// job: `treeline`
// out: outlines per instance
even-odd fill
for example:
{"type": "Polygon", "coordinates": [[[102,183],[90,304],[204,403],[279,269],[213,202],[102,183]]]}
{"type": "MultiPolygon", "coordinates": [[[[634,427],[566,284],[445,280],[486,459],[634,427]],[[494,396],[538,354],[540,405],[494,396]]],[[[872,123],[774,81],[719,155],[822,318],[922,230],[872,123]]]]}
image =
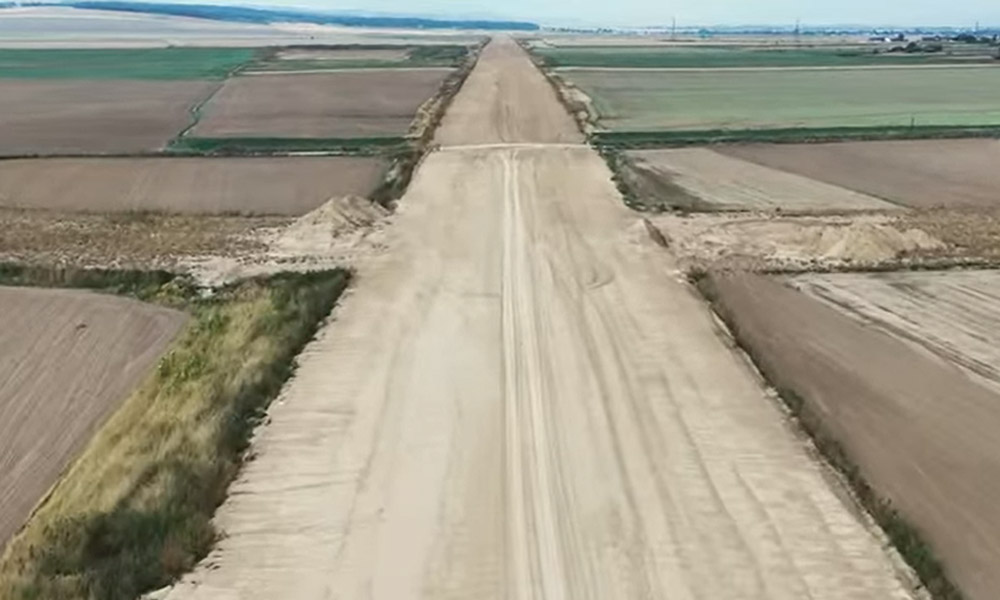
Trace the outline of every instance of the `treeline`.
{"type": "Polygon", "coordinates": [[[540,29],[539,24],[517,21],[470,20],[452,20],[411,17],[373,16],[362,16],[342,14],[330,14],[300,10],[263,9],[234,6],[133,2],[127,1],[80,0],[61,3],[37,3],[48,5],[72,6],[77,8],[171,15],[226,21],[264,24],[278,22],[294,22],[327,25],[386,28],[429,29],[470,29],[534,31],[540,29]]]}

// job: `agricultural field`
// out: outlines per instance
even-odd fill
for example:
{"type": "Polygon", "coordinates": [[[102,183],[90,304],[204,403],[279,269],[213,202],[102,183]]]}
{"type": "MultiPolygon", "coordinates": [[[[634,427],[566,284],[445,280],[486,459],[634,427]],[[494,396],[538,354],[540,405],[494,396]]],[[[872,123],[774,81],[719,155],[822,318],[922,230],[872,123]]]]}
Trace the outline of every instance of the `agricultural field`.
{"type": "Polygon", "coordinates": [[[321,73],[248,75],[231,78],[205,107],[200,120],[190,134],[195,137],[209,138],[232,137],[283,138],[346,138],[397,137],[406,135],[420,107],[435,95],[452,72],[450,69],[392,70],[374,70],[321,73]]]}
{"type": "Polygon", "coordinates": [[[947,52],[929,53],[916,53],[886,52],[884,48],[860,45],[832,47],[743,46],[727,45],[719,46],[675,44],[656,46],[588,47],[584,46],[551,48],[541,47],[533,49],[552,68],[690,68],[694,69],[715,68],[810,67],[839,67],[881,65],[903,66],[935,64],[970,64],[977,63],[992,64],[996,62],[988,47],[973,48],[976,52],[970,54],[964,46],[947,52]]]}
{"type": "Polygon", "coordinates": [[[801,276],[790,279],[789,285],[841,311],[865,326],[875,326],[962,368],[976,380],[1000,390],[1000,315],[995,308],[1000,299],[1000,271],[984,270],[958,270],[954,271],[908,272],[893,272],[877,275],[861,273],[801,276]]]}
{"type": "Polygon", "coordinates": [[[632,151],[627,153],[637,177],[641,179],[637,191],[641,196],[665,196],[667,204],[675,208],[710,211],[749,210],[797,212],[869,210],[891,210],[897,207],[877,198],[840,187],[724,155],[707,148],[632,151]],[[671,190],[678,190],[671,196],[671,190]]]}
{"type": "Polygon", "coordinates": [[[35,159],[0,161],[0,207],[93,212],[142,212],[300,216],[317,208],[332,197],[370,196],[382,181],[388,166],[382,158],[339,156],[322,158],[308,157],[280,158],[127,158],[35,159]]]}
{"type": "Polygon", "coordinates": [[[258,52],[252,49],[171,47],[167,48],[132,49],[125,51],[118,49],[0,49],[0,80],[7,79],[153,80],[223,80],[236,69],[252,60],[258,52]]]}
{"type": "Polygon", "coordinates": [[[591,97],[597,116],[597,126],[615,132],[858,127],[989,126],[1000,125],[1000,102],[993,90],[1000,87],[1000,69],[989,66],[890,68],[845,68],[713,69],[651,72],[622,69],[582,69],[559,73],[591,97]]]}
{"type": "Polygon", "coordinates": [[[917,208],[943,207],[1000,208],[1000,141],[993,139],[950,140],[849,142],[825,144],[762,144],[719,146],[714,149],[719,153],[878,197],[902,206],[917,208]]]}
{"type": "MultiPolygon", "coordinates": [[[[249,46],[288,42],[295,38],[292,33],[275,27],[178,17],[167,19],[153,15],[105,10],[81,10],[69,7],[47,6],[39,7],[7,8],[0,12],[0,47],[33,49],[62,48],[95,48],[100,49],[130,47],[134,48],[205,45],[210,46],[249,46]]],[[[297,39],[308,40],[309,36],[303,33],[297,39]]]]}
{"type": "Polygon", "coordinates": [[[213,92],[219,83],[205,80],[157,81],[143,80],[29,80],[7,79],[0,82],[0,155],[19,156],[58,154],[95,154],[151,152],[165,147],[171,139],[192,123],[191,109],[213,92]]]}
{"type": "Polygon", "coordinates": [[[1000,509],[995,501],[1000,473],[1000,442],[994,433],[1000,425],[994,346],[1000,334],[995,316],[1000,292],[1000,274],[991,272],[974,272],[811,275],[774,279],[751,275],[713,276],[705,286],[739,340],[828,452],[847,471],[869,483],[866,504],[897,544],[923,556],[925,583],[943,598],[946,588],[931,556],[935,555],[946,564],[948,576],[971,599],[987,599],[1000,595],[1000,576],[994,566],[1000,558],[1000,509]],[[912,536],[911,526],[921,534],[933,554],[912,536]]]}
{"type": "Polygon", "coordinates": [[[26,6],[19,8],[4,8],[0,14],[0,47],[30,49],[131,48],[209,47],[255,48],[311,44],[348,45],[388,44],[400,45],[475,44],[483,37],[475,32],[436,30],[384,30],[337,26],[320,26],[292,23],[256,24],[176,16],[168,16],[108,10],[86,10],[57,6],[26,6]]]}
{"type": "Polygon", "coordinates": [[[187,320],[184,313],[127,299],[79,291],[0,287],[0,349],[0,462],[0,548],[4,547],[39,501],[102,424],[145,377],[187,320]]]}
{"type": "Polygon", "coordinates": [[[290,47],[267,52],[245,70],[249,72],[325,71],[330,70],[391,68],[396,69],[447,68],[457,68],[468,58],[470,46],[454,45],[384,46],[370,45],[366,46],[314,46],[290,47]]]}

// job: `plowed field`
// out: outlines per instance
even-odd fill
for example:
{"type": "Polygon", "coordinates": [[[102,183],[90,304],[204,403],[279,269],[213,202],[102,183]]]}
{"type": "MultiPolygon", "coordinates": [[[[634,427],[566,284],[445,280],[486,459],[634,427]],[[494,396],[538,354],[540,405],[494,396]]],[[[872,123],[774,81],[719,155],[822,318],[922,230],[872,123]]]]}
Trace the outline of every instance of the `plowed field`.
{"type": "Polygon", "coordinates": [[[1000,141],[991,139],[961,140],[896,141],[790,145],[754,145],[721,147],[717,150],[728,155],[875,196],[906,206],[917,207],[949,206],[1000,207],[1000,141]]]}
{"type": "Polygon", "coordinates": [[[840,442],[874,488],[889,499],[929,542],[960,589],[972,600],[988,600],[1000,597],[1000,521],[1000,398],[995,387],[969,375],[996,355],[989,342],[998,338],[996,312],[1000,295],[1000,278],[995,274],[909,274],[808,276],[791,280],[791,284],[756,276],[721,277],[716,286],[725,311],[736,325],[742,338],[777,386],[795,391],[827,432],[840,442]],[[792,288],[798,285],[826,298],[824,302],[792,288]]]}
{"type": "Polygon", "coordinates": [[[186,320],[185,314],[121,298],[74,291],[0,287],[0,468],[0,549],[22,524],[36,504],[108,415],[112,413],[146,374],[186,320]]]}
{"type": "Polygon", "coordinates": [[[793,211],[859,210],[881,210],[898,208],[893,205],[873,197],[828,184],[716,153],[709,149],[696,148],[630,152],[640,170],[666,183],[680,186],[707,210],[760,210],[775,209],[793,211]]]}
{"type": "Polygon", "coordinates": [[[906,272],[875,275],[864,274],[816,275],[798,277],[791,281],[793,286],[822,300],[854,317],[863,324],[876,326],[964,368],[985,380],[988,385],[1000,385],[1000,271],[950,271],[946,272],[906,272]]]}
{"type": "Polygon", "coordinates": [[[221,213],[303,215],[333,197],[356,195],[367,196],[378,184],[385,166],[381,159],[364,157],[296,158],[210,158],[64,159],[0,161],[0,206],[100,212],[113,211],[149,211],[217,214],[221,213]]]}
{"type": "Polygon", "coordinates": [[[191,123],[190,109],[211,92],[218,82],[202,81],[36,80],[4,80],[0,86],[0,155],[131,153],[159,149],[191,123]]]}
{"type": "Polygon", "coordinates": [[[204,137],[347,138],[400,136],[406,134],[419,107],[435,94],[450,73],[449,69],[394,70],[379,69],[375,70],[296,74],[242,76],[229,79],[223,88],[209,103],[199,124],[193,131],[193,135],[204,137]]]}

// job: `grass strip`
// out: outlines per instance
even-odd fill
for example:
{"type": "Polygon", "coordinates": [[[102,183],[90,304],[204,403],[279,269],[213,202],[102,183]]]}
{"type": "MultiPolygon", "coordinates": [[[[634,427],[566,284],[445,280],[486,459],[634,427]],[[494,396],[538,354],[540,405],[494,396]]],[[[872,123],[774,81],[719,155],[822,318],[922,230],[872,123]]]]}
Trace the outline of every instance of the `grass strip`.
{"type": "Polygon", "coordinates": [[[290,274],[247,280],[222,288],[210,297],[201,297],[172,278],[154,295],[145,287],[164,277],[111,272],[48,273],[10,268],[0,272],[0,284],[49,285],[60,280],[81,288],[142,290],[141,295],[187,310],[193,318],[154,371],[107,422],[42,503],[0,559],[0,598],[57,600],[74,598],[129,599],[173,582],[206,555],[219,536],[210,521],[240,467],[253,430],[295,367],[294,360],[331,310],[349,280],[347,271],[290,274]]]}
{"type": "Polygon", "coordinates": [[[85,289],[132,297],[141,301],[165,303],[168,296],[183,298],[193,295],[193,287],[188,280],[168,271],[113,270],[31,266],[8,263],[0,263],[0,285],[18,287],[36,287],[85,289]]]}
{"type": "Polygon", "coordinates": [[[163,80],[186,80],[197,79],[224,80],[231,72],[257,57],[257,50],[238,48],[219,48],[169,47],[165,48],[94,49],[0,49],[0,78],[36,79],[163,80]]]}
{"type": "Polygon", "coordinates": [[[336,154],[369,156],[406,148],[410,142],[403,137],[337,138],[285,138],[251,137],[215,138],[201,137],[180,137],[171,142],[168,151],[178,154],[204,156],[239,156],[268,155],[299,152],[327,152],[336,154]]]}
{"type": "Polygon", "coordinates": [[[698,271],[690,274],[690,279],[728,328],[735,342],[750,358],[768,383],[773,386],[797,423],[808,434],[823,457],[844,477],[861,506],[870,514],[902,557],[913,570],[934,600],[963,600],[964,596],[947,575],[943,564],[915,527],[895,509],[890,500],[882,496],[869,484],[858,466],[850,457],[843,445],[826,431],[820,414],[813,410],[807,398],[796,390],[780,385],[782,378],[766,357],[757,351],[749,337],[743,334],[738,319],[719,292],[715,282],[716,275],[705,271],[698,271]]]}
{"type": "Polygon", "coordinates": [[[749,129],[732,130],[726,129],[671,131],[609,131],[594,133],[591,138],[595,145],[615,148],[630,149],[726,143],[816,143],[855,140],[864,141],[887,140],[968,138],[1000,137],[1000,126],[994,125],[969,127],[945,125],[923,125],[911,127],[906,126],[896,127],[887,126],[859,127],[749,129]]]}
{"type": "Polygon", "coordinates": [[[583,68],[690,68],[694,69],[784,67],[842,67],[880,65],[907,66],[933,64],[949,64],[992,63],[995,59],[986,46],[974,54],[963,53],[957,56],[944,52],[878,52],[871,48],[854,47],[832,48],[750,48],[743,46],[674,47],[614,47],[538,48],[532,49],[552,68],[576,67],[583,68]]]}

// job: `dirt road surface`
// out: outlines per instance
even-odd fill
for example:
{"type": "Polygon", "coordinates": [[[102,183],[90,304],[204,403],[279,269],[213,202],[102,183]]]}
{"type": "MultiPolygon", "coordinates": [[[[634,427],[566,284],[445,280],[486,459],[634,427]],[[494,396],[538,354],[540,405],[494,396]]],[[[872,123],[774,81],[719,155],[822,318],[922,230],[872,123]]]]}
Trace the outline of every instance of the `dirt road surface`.
{"type": "Polygon", "coordinates": [[[545,81],[514,42],[499,39],[488,46],[439,133],[444,149],[429,156],[418,172],[387,235],[388,251],[358,266],[357,286],[300,361],[300,368],[255,439],[254,454],[217,518],[227,536],[197,571],[164,595],[171,600],[368,598],[397,600],[482,598],[603,600],[612,598],[899,599],[911,597],[879,542],[835,492],[741,359],[723,342],[708,311],[669,268],[669,258],[621,201],[605,163],[581,139],[545,81]]]}
{"type": "Polygon", "coordinates": [[[183,313],[120,298],[76,291],[0,287],[0,552],[39,501],[107,417],[113,412],[145,375],[187,319],[183,313]]]}

